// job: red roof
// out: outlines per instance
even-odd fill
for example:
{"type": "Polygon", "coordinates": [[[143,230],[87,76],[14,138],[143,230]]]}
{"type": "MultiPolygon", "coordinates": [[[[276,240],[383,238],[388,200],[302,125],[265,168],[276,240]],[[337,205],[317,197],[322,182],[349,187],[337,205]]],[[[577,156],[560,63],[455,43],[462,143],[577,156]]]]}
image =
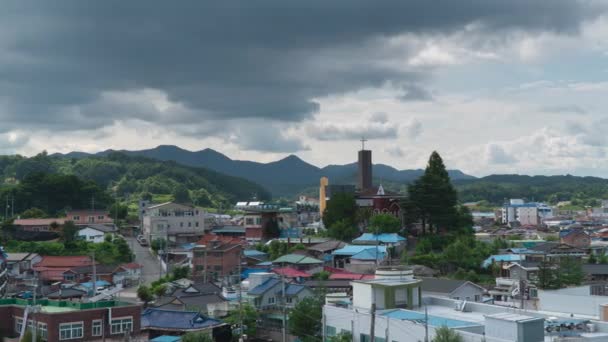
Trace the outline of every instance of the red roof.
{"type": "Polygon", "coordinates": [[[64,218],[48,218],[46,219],[18,219],[14,220],[14,225],[25,226],[50,226],[54,221],[58,224],[64,224],[66,219],[64,218]]]}
{"type": "Polygon", "coordinates": [[[286,267],[282,268],[276,268],[271,271],[273,272],[283,276],[290,278],[295,278],[297,277],[308,278],[313,276],[309,274],[291,267],[286,267]]]}
{"type": "Polygon", "coordinates": [[[68,270],[64,268],[56,268],[52,269],[46,269],[41,271],[37,271],[39,272],[39,277],[41,280],[52,281],[61,281],[65,278],[63,278],[63,273],[68,270]]]}
{"type": "Polygon", "coordinates": [[[197,243],[197,244],[202,245],[206,245],[212,242],[213,241],[219,241],[224,244],[246,244],[245,240],[239,237],[235,237],[220,235],[210,234],[206,234],[201,237],[201,238],[197,243]]]}
{"type": "Polygon", "coordinates": [[[139,269],[143,267],[143,266],[137,263],[126,263],[128,264],[123,264],[119,266],[126,269],[139,269]]]}
{"type": "Polygon", "coordinates": [[[332,280],[362,280],[373,279],[376,277],[373,275],[366,274],[346,273],[334,273],[330,275],[329,279],[332,280]]]}
{"type": "Polygon", "coordinates": [[[54,269],[59,268],[68,268],[80,266],[87,266],[92,264],[91,258],[87,256],[43,256],[41,261],[34,265],[33,268],[35,270],[46,268],[50,268],[54,269]]]}

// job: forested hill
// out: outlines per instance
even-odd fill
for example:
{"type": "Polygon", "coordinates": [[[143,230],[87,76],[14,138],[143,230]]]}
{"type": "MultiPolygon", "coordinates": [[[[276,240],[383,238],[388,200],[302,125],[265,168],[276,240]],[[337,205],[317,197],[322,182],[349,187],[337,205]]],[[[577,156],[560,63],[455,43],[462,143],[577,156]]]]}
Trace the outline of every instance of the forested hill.
{"type": "MultiPolygon", "coordinates": [[[[93,181],[103,190],[110,190],[121,198],[126,194],[135,195],[146,192],[157,195],[170,195],[177,189],[184,186],[189,190],[191,199],[198,205],[209,206],[228,205],[240,200],[246,200],[256,196],[261,199],[270,199],[270,193],[261,186],[245,179],[226,175],[208,169],[185,166],[171,161],[162,161],[136,156],[129,156],[115,151],[104,156],[89,156],[81,158],[69,158],[57,156],[50,156],[45,153],[29,158],[18,156],[0,156],[0,173],[3,181],[0,190],[0,199],[4,200],[8,191],[17,191],[27,198],[25,191],[44,191],[43,187],[50,187],[48,191],[67,191],[69,190],[52,187],[52,183],[65,182],[64,186],[83,187],[85,183],[73,185],[74,181],[64,176],[74,176],[82,182],[93,181]],[[23,189],[25,185],[42,189],[23,189]],[[39,179],[32,179],[35,175],[39,179]]],[[[92,196],[92,190],[81,195],[77,190],[72,197],[92,196]]],[[[65,206],[83,205],[84,199],[80,198],[74,204],[65,202],[65,206]]],[[[102,195],[97,195],[101,207],[102,195]]],[[[24,199],[20,199],[18,203],[24,205],[24,199]]],[[[90,203],[90,197],[85,200],[90,203]]],[[[39,196],[47,196],[43,193],[39,196]]]]}
{"type": "Polygon", "coordinates": [[[503,203],[505,199],[514,198],[523,198],[533,201],[540,201],[554,203],[561,201],[574,201],[584,205],[594,205],[588,201],[603,199],[608,199],[608,179],[593,177],[581,177],[569,175],[557,176],[530,176],[509,174],[511,175],[492,175],[472,180],[458,180],[454,181],[459,194],[460,201],[467,202],[485,200],[493,204],[499,205],[503,203]]]}
{"type": "MultiPolygon", "coordinates": [[[[171,160],[186,166],[202,167],[226,174],[247,179],[263,186],[270,191],[277,197],[294,197],[307,188],[318,187],[320,177],[327,176],[332,184],[355,182],[358,166],[354,163],[342,165],[330,165],[322,168],[312,165],[293,155],[274,162],[264,163],[240,160],[234,160],[221,153],[211,149],[206,149],[198,151],[189,151],[176,146],[162,145],[152,149],[133,151],[118,151],[131,156],[143,156],[160,160],[171,160]]],[[[389,181],[400,183],[408,183],[416,179],[423,174],[423,170],[419,169],[407,170],[400,170],[384,164],[373,164],[373,176],[389,181]]],[[[452,179],[466,179],[475,178],[458,170],[448,170],[452,179]]],[[[93,155],[81,152],[72,152],[61,156],[72,158],[85,158],[93,155]]],[[[108,150],[94,154],[97,156],[104,156],[114,151],[108,150]]],[[[353,151],[353,159],[356,159],[356,152],[353,151]]]]}

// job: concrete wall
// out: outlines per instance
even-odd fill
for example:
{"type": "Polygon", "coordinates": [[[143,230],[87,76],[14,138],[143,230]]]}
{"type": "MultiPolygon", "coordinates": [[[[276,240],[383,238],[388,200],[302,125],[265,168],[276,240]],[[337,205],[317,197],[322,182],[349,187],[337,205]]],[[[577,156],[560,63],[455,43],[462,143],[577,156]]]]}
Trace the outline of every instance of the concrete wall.
{"type": "Polygon", "coordinates": [[[475,301],[475,295],[479,296],[479,301],[481,301],[484,291],[478,287],[469,283],[467,283],[455,290],[450,296],[451,298],[456,299],[463,300],[467,299],[469,301],[475,301]]]}
{"type": "Polygon", "coordinates": [[[598,317],[600,317],[600,305],[608,303],[608,296],[593,296],[589,294],[589,286],[584,286],[582,287],[551,291],[551,290],[538,290],[539,304],[539,310],[544,311],[556,311],[584,315],[598,317]]]}

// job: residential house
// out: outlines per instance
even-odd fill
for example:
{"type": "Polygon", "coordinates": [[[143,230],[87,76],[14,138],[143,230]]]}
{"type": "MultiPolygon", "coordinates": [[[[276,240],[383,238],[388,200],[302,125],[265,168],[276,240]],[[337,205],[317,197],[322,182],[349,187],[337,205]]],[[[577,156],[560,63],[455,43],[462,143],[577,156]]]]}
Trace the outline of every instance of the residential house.
{"type": "Polygon", "coordinates": [[[278,268],[272,268],[272,272],[282,277],[283,277],[289,281],[301,282],[307,279],[312,278],[312,274],[296,269],[292,267],[282,267],[278,268]]]}
{"type": "Polygon", "coordinates": [[[69,301],[77,300],[81,300],[87,296],[87,292],[76,288],[59,288],[59,289],[46,295],[46,298],[53,300],[71,300],[69,301]]]}
{"type": "Polygon", "coordinates": [[[8,272],[9,277],[14,278],[19,278],[21,279],[33,275],[32,266],[37,263],[41,261],[41,256],[36,253],[6,253],[6,257],[8,272]]]}
{"type": "Polygon", "coordinates": [[[102,224],[113,225],[114,221],[111,217],[108,211],[104,210],[88,210],[73,210],[66,212],[66,221],[71,221],[78,226],[94,224],[102,224]]]}
{"type": "Polygon", "coordinates": [[[206,332],[212,337],[214,341],[230,341],[231,337],[230,326],[219,320],[209,318],[197,311],[185,311],[167,310],[155,308],[147,308],[141,315],[141,330],[145,333],[146,340],[151,340],[162,335],[182,335],[191,332],[206,332]]]}
{"type": "Polygon", "coordinates": [[[160,297],[155,301],[155,306],[161,309],[167,310],[192,311],[203,312],[210,317],[217,318],[223,317],[227,315],[230,309],[228,300],[223,297],[221,288],[212,283],[194,283],[184,288],[175,288],[170,293],[160,297]]]}
{"type": "Polygon", "coordinates": [[[531,261],[537,261],[539,262],[544,260],[549,261],[559,261],[560,258],[565,257],[571,257],[579,259],[587,255],[586,251],[582,249],[571,246],[567,244],[554,242],[546,242],[529,248],[525,251],[522,252],[526,260],[531,261]]]}
{"type": "Polygon", "coordinates": [[[364,280],[375,279],[375,274],[366,274],[351,272],[347,270],[330,267],[325,266],[323,270],[330,273],[329,280],[364,280]]]}
{"type": "Polygon", "coordinates": [[[244,241],[239,238],[227,237],[208,234],[203,236],[197,244],[192,250],[193,254],[192,262],[193,266],[193,275],[205,278],[216,279],[238,272],[238,268],[241,262],[241,257],[244,241]]]}
{"type": "Polygon", "coordinates": [[[588,233],[581,226],[580,228],[575,228],[565,229],[560,231],[559,235],[561,243],[566,244],[573,247],[583,249],[589,248],[591,243],[591,239],[588,233]]]}
{"type": "Polygon", "coordinates": [[[373,273],[373,269],[378,265],[382,265],[386,263],[387,257],[387,247],[382,245],[375,246],[365,245],[346,245],[346,246],[333,252],[332,251],[333,261],[333,267],[339,268],[343,268],[355,273],[373,273]]]}
{"type": "Polygon", "coordinates": [[[272,265],[279,265],[284,267],[289,266],[298,270],[302,271],[306,271],[309,273],[316,273],[316,271],[320,271],[323,264],[323,261],[304,255],[296,254],[288,254],[280,257],[272,261],[272,265]]]}
{"type": "Polygon", "coordinates": [[[76,267],[93,265],[90,257],[86,256],[43,256],[39,262],[33,265],[33,270],[40,280],[44,282],[49,282],[64,281],[64,272],[76,267]]]}
{"type": "Polygon", "coordinates": [[[35,232],[58,232],[67,220],[64,218],[46,218],[42,219],[38,218],[31,219],[15,219],[13,223],[15,226],[24,231],[35,232]]]}
{"type": "Polygon", "coordinates": [[[142,274],[143,266],[140,264],[131,262],[133,263],[122,264],[114,271],[113,276],[112,283],[116,284],[120,284],[124,287],[134,286],[140,284],[142,274]]]}
{"type": "Polygon", "coordinates": [[[329,240],[324,242],[318,243],[311,246],[307,247],[307,251],[314,257],[321,260],[327,261],[331,261],[331,253],[336,250],[342,248],[347,245],[345,242],[337,240],[329,240]]]}
{"type": "Polygon", "coordinates": [[[94,272],[96,275],[96,280],[104,280],[110,283],[114,282],[113,281],[114,273],[117,268],[117,265],[88,265],[84,266],[80,266],[71,268],[63,273],[63,281],[71,283],[80,283],[92,281],[94,272]]]}
{"type": "Polygon", "coordinates": [[[608,265],[604,264],[591,264],[583,263],[582,266],[583,272],[585,273],[587,280],[592,281],[601,281],[603,282],[608,281],[608,265]]]}
{"type": "Polygon", "coordinates": [[[215,227],[211,230],[212,234],[225,236],[245,238],[246,230],[247,229],[243,226],[231,225],[223,225],[225,226],[215,227]]]}
{"type": "Polygon", "coordinates": [[[245,261],[248,267],[249,266],[253,266],[265,261],[267,261],[268,257],[268,254],[254,249],[247,249],[243,251],[243,256],[245,257],[245,261]]]}
{"type": "Polygon", "coordinates": [[[104,338],[114,340],[122,340],[126,336],[137,337],[140,332],[141,309],[139,305],[116,301],[109,301],[90,303],[63,301],[54,301],[43,299],[36,301],[40,309],[33,318],[26,310],[26,303],[21,300],[11,298],[11,299],[0,299],[0,330],[11,335],[21,335],[24,324],[29,328],[33,326],[33,319],[35,318],[37,329],[43,341],[54,342],[67,340],[90,341],[104,338]]]}
{"type": "Polygon", "coordinates": [[[387,233],[379,234],[367,233],[363,233],[362,235],[352,241],[353,244],[360,245],[385,245],[390,247],[394,247],[402,245],[406,243],[407,239],[403,237],[396,233],[387,233]]]}
{"type": "Polygon", "coordinates": [[[205,232],[205,215],[204,211],[193,206],[171,202],[148,206],[143,216],[142,233],[150,242],[158,238],[168,240],[170,244],[174,245],[198,241],[205,232]]]}
{"type": "Polygon", "coordinates": [[[483,297],[487,292],[485,288],[472,282],[464,280],[445,279],[439,278],[421,278],[422,282],[421,285],[423,293],[430,295],[435,295],[457,300],[465,300],[469,302],[483,302],[483,297]]]}
{"type": "Polygon", "coordinates": [[[84,228],[80,229],[77,233],[77,237],[85,241],[96,243],[101,243],[105,241],[105,235],[113,235],[117,231],[116,227],[112,225],[110,226],[102,225],[98,224],[96,225],[89,225],[84,228]]]}
{"type": "Polygon", "coordinates": [[[317,289],[321,289],[328,293],[346,293],[350,295],[352,294],[352,289],[351,280],[343,279],[337,280],[307,280],[301,284],[307,287],[314,291],[317,289]]]}
{"type": "Polygon", "coordinates": [[[243,218],[247,241],[252,242],[258,242],[264,239],[263,228],[268,224],[273,222],[279,225],[279,217],[280,207],[273,205],[267,205],[260,202],[250,202],[240,206],[236,206],[244,211],[244,218],[243,218]]]}
{"type": "Polygon", "coordinates": [[[509,271],[508,276],[510,279],[525,280],[531,283],[535,283],[538,279],[539,263],[540,262],[528,261],[523,260],[516,263],[513,263],[505,267],[509,271]]]}

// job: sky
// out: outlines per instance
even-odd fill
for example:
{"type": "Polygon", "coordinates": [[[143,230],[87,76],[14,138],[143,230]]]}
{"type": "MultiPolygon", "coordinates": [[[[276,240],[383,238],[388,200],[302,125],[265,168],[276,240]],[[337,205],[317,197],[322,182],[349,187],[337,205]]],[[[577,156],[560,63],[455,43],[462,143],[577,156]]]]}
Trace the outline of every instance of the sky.
{"type": "Polygon", "coordinates": [[[60,2],[4,1],[0,11],[0,148],[1,154],[80,151],[93,152],[109,149],[144,149],[167,143],[191,150],[212,148],[232,158],[268,162],[293,154],[316,166],[354,162],[362,135],[374,153],[374,161],[403,169],[423,168],[432,150],[437,150],[450,168],[478,176],[509,173],[608,176],[608,1],[534,0],[306,1],[104,1],[88,2],[69,0],[60,2]]]}

